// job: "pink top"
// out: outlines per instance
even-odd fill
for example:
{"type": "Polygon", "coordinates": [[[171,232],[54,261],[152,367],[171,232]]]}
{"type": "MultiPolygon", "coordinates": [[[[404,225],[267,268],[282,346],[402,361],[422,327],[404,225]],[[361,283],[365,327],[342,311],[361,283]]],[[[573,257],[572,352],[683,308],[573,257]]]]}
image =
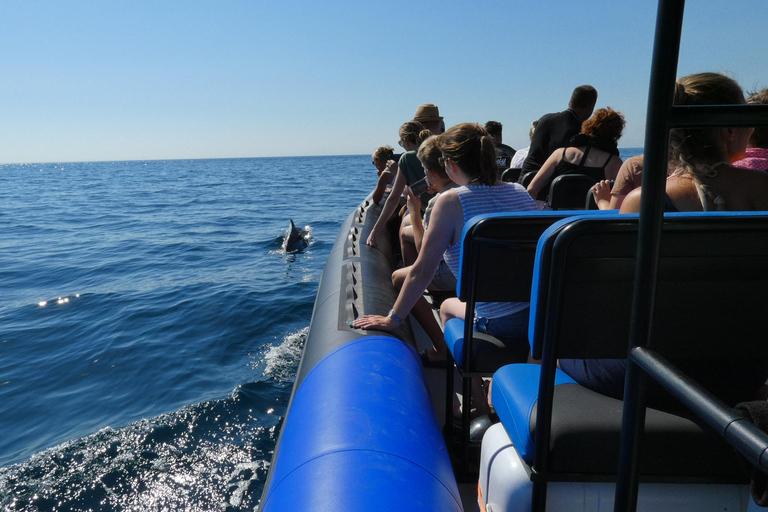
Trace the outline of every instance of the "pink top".
{"type": "Polygon", "coordinates": [[[746,148],[746,157],[733,163],[734,167],[743,168],[768,171],[768,148],[746,148]]]}

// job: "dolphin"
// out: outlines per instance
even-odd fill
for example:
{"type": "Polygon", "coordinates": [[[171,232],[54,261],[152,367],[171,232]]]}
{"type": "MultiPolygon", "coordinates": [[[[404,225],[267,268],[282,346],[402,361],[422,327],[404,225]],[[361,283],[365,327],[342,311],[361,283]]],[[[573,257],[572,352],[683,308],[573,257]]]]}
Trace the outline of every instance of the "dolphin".
{"type": "Polygon", "coordinates": [[[290,221],[290,229],[286,234],[282,246],[282,250],[287,254],[300,252],[307,247],[308,243],[306,239],[307,233],[306,229],[300,229],[296,227],[292,218],[290,221]]]}

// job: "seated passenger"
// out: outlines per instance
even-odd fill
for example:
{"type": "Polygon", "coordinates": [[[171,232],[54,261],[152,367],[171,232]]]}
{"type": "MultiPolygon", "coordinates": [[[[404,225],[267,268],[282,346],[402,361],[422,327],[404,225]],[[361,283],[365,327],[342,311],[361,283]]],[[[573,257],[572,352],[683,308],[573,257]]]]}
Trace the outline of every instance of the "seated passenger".
{"type": "MultiPolygon", "coordinates": [[[[438,198],[442,192],[449,190],[458,186],[448,176],[439,161],[442,155],[437,145],[437,137],[432,137],[427,139],[419,148],[417,155],[425,171],[425,177],[429,186],[428,192],[437,194],[429,201],[422,220],[420,198],[412,193],[410,187],[406,187],[407,203],[411,224],[403,228],[401,234],[401,244],[411,243],[416,254],[421,250],[424,234],[428,226],[431,213],[438,198]]],[[[431,291],[451,291],[455,292],[457,283],[456,278],[443,260],[440,265],[428,288],[431,291]]],[[[399,289],[410,268],[408,266],[397,270],[393,273],[393,284],[399,289]]]]}
{"type": "MultiPolygon", "coordinates": [[[[748,128],[671,129],[670,136],[673,159],[670,163],[672,173],[667,182],[665,211],[752,210],[768,210],[768,173],[733,167],[730,163],[743,157],[752,129],[748,128]]],[[[731,406],[741,401],[754,399],[753,395],[766,380],[768,369],[763,361],[715,362],[703,361],[672,361],[684,372],[731,406]]],[[[678,79],[674,100],[675,105],[745,104],[743,91],[733,79],[715,73],[700,73],[678,79]]],[[[627,360],[562,359],[558,362],[561,369],[579,383],[598,392],[617,398],[622,398],[627,360]]],[[[631,191],[621,206],[621,213],[639,212],[641,189],[631,191]]],[[[649,404],[665,404],[671,399],[653,384],[648,393],[649,404]]],[[[719,293],[714,287],[712,293],[719,293]]],[[[627,340],[616,340],[623,343],[627,340]]]]}
{"type": "Polygon", "coordinates": [[[372,197],[374,203],[379,204],[382,200],[388,186],[394,181],[397,169],[397,163],[393,160],[394,154],[393,148],[388,146],[381,146],[376,149],[372,155],[372,164],[376,167],[378,179],[377,184],[373,192],[372,197]]]}
{"type": "MultiPolygon", "coordinates": [[[[443,192],[435,203],[419,255],[405,278],[398,298],[387,316],[369,314],[354,321],[351,326],[365,329],[394,330],[416,304],[438,269],[440,262],[444,257],[455,276],[459,269],[462,231],[466,222],[474,216],[486,213],[535,210],[535,203],[520,185],[501,182],[496,177],[496,155],[493,141],[482,126],[472,123],[463,123],[453,127],[438,138],[437,145],[442,154],[442,162],[448,175],[459,187],[443,192]]],[[[499,336],[501,340],[526,339],[529,303],[477,303],[477,315],[485,320],[480,323],[485,332],[499,336]]],[[[422,353],[422,360],[427,364],[447,359],[447,348],[442,338],[433,340],[434,347],[422,353]]],[[[457,299],[448,299],[443,304],[447,316],[464,317],[464,308],[457,299]]]]}
{"type": "Polygon", "coordinates": [[[625,198],[632,190],[641,186],[642,182],[643,160],[643,155],[638,155],[629,158],[623,163],[615,179],[615,183],[611,189],[610,180],[603,180],[596,183],[592,190],[593,195],[598,208],[602,210],[609,209],[619,209],[625,198]]]}
{"type": "MultiPolygon", "coordinates": [[[[733,163],[735,167],[768,171],[768,126],[759,126],[754,129],[747,147],[745,157],[733,163]]],[[[768,104],[768,87],[761,91],[750,94],[747,99],[747,103],[752,104],[768,104]]]]}
{"type": "MultiPolygon", "coordinates": [[[[411,225],[404,227],[401,243],[405,241],[406,234],[410,235],[414,250],[418,254],[421,250],[425,233],[428,228],[434,206],[441,194],[451,189],[458,187],[448,176],[440,162],[442,155],[437,145],[438,138],[434,136],[427,139],[420,147],[417,154],[425,170],[425,174],[430,186],[429,191],[437,194],[429,201],[422,221],[420,199],[406,186],[406,191],[408,198],[407,206],[410,213],[411,225]]],[[[436,346],[441,345],[444,341],[442,328],[435,318],[431,306],[422,295],[410,311],[436,346]]],[[[426,288],[431,291],[455,292],[457,284],[456,278],[444,259],[440,261],[437,271],[426,288]]],[[[400,291],[404,281],[410,271],[411,266],[406,266],[395,271],[392,276],[392,283],[400,291]]]]}
{"type": "MultiPolygon", "coordinates": [[[[510,168],[522,168],[523,163],[529,152],[530,148],[530,145],[517,151],[513,157],[510,164],[510,168]]],[[[535,130],[539,120],[534,120],[531,127],[529,131],[529,141],[532,141],[535,130]]]]}
{"type": "MultiPolygon", "coordinates": [[[[366,242],[368,246],[376,247],[376,240],[385,231],[387,223],[400,205],[400,198],[406,186],[424,178],[424,171],[416,155],[416,151],[422,142],[431,136],[431,132],[427,130],[417,121],[408,121],[402,125],[399,131],[399,144],[406,150],[399,159],[397,173],[393,183],[391,192],[384,204],[382,211],[366,242]]],[[[430,199],[432,195],[426,195],[422,198],[425,203],[430,199]]]]}
{"type": "Polygon", "coordinates": [[[487,121],[484,126],[486,130],[493,139],[496,147],[498,173],[500,177],[502,172],[511,167],[512,160],[516,153],[516,150],[502,142],[503,138],[502,132],[503,130],[503,125],[497,121],[487,121]]]}
{"type": "Polygon", "coordinates": [[[622,163],[617,146],[625,124],[624,116],[609,107],[596,110],[592,117],[583,123],[581,133],[571,138],[563,149],[554,151],[537,173],[526,190],[539,202],[542,208],[548,197],[550,185],[556,177],[566,174],[582,174],[592,177],[596,182],[605,179],[610,180],[615,178],[622,163]]]}

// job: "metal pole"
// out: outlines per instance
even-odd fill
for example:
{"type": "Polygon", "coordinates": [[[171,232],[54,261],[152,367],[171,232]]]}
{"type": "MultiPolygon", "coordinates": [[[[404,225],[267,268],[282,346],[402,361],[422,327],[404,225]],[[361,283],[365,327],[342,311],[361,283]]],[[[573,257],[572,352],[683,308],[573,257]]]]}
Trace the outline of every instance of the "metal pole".
{"type": "MultiPolygon", "coordinates": [[[[663,209],[668,160],[668,121],[673,101],[685,0],[660,0],[657,15],[646,122],[644,162],[638,241],[637,263],[630,329],[629,348],[648,345],[651,329],[663,209]]],[[[626,376],[621,444],[614,510],[632,512],[636,511],[639,473],[639,456],[645,420],[645,374],[631,361],[626,376]]]]}

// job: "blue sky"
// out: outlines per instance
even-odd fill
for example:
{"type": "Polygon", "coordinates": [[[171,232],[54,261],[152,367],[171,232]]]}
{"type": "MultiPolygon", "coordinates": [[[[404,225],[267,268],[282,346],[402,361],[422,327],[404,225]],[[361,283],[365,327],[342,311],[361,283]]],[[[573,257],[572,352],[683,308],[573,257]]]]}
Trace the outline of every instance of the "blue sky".
{"type": "MultiPolygon", "coordinates": [[[[497,120],[504,124],[504,141],[516,148],[526,146],[529,123],[547,112],[564,110],[573,87],[588,82],[599,90],[598,106],[609,105],[625,113],[627,125],[620,147],[642,146],[656,2],[651,0],[463,1],[271,1],[62,1],[7,0],[0,7],[0,163],[63,161],[156,159],[349,154],[370,154],[377,145],[396,145],[398,128],[422,102],[437,103],[449,126],[459,122],[497,120]]],[[[765,0],[688,0],[678,75],[701,71],[725,71],[749,90],[768,86],[768,40],[765,36],[765,0]]]]}

